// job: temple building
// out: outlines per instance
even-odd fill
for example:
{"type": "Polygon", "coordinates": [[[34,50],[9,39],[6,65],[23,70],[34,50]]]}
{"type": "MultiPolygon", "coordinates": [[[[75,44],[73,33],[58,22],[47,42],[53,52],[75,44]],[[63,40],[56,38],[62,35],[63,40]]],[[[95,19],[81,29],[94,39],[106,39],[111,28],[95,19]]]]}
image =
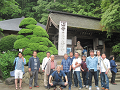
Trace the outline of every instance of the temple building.
{"type": "MultiPolygon", "coordinates": [[[[46,26],[46,30],[49,36],[49,38],[54,44],[58,50],[58,55],[63,55],[65,53],[69,53],[71,50],[74,54],[75,50],[76,45],[77,47],[77,42],[80,41],[80,43],[83,49],[86,49],[88,54],[89,50],[93,49],[94,51],[99,50],[103,53],[105,51],[108,58],[112,53],[112,46],[108,43],[112,43],[109,41],[111,40],[107,38],[107,33],[106,31],[102,31],[102,28],[100,24],[100,18],[91,17],[82,15],[73,14],[64,12],[50,10],[49,9],[50,13],[48,17],[47,25],[46,26]]],[[[114,38],[116,34],[115,32],[114,35],[110,38],[114,38]]]]}

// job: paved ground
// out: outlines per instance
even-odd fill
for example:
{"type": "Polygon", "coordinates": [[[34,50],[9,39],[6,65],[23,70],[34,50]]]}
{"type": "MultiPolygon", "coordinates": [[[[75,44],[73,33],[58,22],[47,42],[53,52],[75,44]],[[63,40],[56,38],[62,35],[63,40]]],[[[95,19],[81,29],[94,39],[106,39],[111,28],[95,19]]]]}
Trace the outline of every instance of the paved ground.
{"type": "MultiPolygon", "coordinates": [[[[3,83],[0,83],[0,90],[15,90],[15,86],[13,85],[7,85],[3,83]]],[[[114,85],[110,84],[110,89],[108,90],[120,90],[120,82],[118,85],[114,85]]],[[[22,85],[23,89],[21,90],[30,90],[28,86],[28,85],[23,83],[22,85]]],[[[35,88],[34,88],[34,86],[32,90],[48,90],[43,87],[35,88]]],[[[94,82],[93,85],[92,90],[96,90],[95,86],[94,88],[94,82]]],[[[78,88],[71,88],[71,90],[78,90],[78,88]]],[[[83,88],[82,90],[89,90],[84,88],[83,88]]],[[[67,88],[63,90],[68,90],[68,88],[67,88]]],[[[53,88],[49,89],[52,90],[53,90],[53,88]]],[[[101,88],[99,89],[101,90],[101,88]]]]}

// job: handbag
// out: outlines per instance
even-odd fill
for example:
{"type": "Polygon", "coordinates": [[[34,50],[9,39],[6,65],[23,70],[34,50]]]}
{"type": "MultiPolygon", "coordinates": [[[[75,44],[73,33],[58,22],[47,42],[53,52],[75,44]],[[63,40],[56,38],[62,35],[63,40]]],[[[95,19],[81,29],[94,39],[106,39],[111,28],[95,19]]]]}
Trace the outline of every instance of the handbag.
{"type": "MultiPolygon", "coordinates": [[[[112,74],[110,70],[109,70],[107,74],[108,78],[111,78],[112,76],[112,74]]],[[[104,63],[103,60],[101,60],[106,71],[107,71],[107,68],[104,63]]]]}

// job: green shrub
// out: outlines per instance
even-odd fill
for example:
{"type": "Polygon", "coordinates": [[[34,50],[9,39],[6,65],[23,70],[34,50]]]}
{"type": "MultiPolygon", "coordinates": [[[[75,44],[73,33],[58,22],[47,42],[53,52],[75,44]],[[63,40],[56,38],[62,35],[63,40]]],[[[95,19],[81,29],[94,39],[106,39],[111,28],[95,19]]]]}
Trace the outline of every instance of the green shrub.
{"type": "Polygon", "coordinates": [[[40,37],[45,37],[49,38],[49,35],[47,33],[42,27],[38,26],[37,27],[33,29],[33,35],[36,35],[40,37]]]}
{"type": "Polygon", "coordinates": [[[30,40],[31,43],[38,43],[42,41],[42,37],[32,37],[30,40]]]}
{"type": "Polygon", "coordinates": [[[39,43],[30,43],[29,42],[28,47],[34,51],[35,50],[39,50],[39,43]]]}
{"type": "Polygon", "coordinates": [[[29,58],[32,56],[30,55],[25,55],[24,57],[26,60],[26,64],[28,64],[29,60],[29,58]]]}
{"type": "Polygon", "coordinates": [[[36,27],[38,26],[36,25],[27,25],[26,28],[28,29],[32,29],[32,30],[36,27]]]}
{"type": "Polygon", "coordinates": [[[31,39],[32,37],[36,37],[36,35],[27,35],[26,38],[31,39]]]}
{"type": "Polygon", "coordinates": [[[36,25],[37,23],[37,21],[35,19],[31,18],[24,18],[21,22],[19,26],[21,28],[25,28],[26,26],[31,24],[36,25]]]}
{"type": "Polygon", "coordinates": [[[31,48],[28,48],[24,50],[23,54],[26,55],[32,55],[33,52],[31,48]]]}
{"type": "Polygon", "coordinates": [[[20,49],[24,48],[25,50],[23,51],[23,55],[24,54],[28,64],[29,59],[32,55],[32,53],[35,49],[38,53],[37,56],[39,57],[41,64],[44,57],[46,57],[46,52],[48,52],[49,50],[50,53],[55,55],[56,53],[57,55],[57,50],[54,44],[48,39],[49,37],[49,36],[45,30],[40,26],[38,26],[32,23],[28,23],[28,20],[26,19],[22,19],[24,20],[20,23],[23,23],[19,25],[22,26],[23,29],[20,30],[18,34],[22,34],[24,35],[22,36],[23,35],[20,36],[18,35],[18,39],[14,44],[15,49],[20,49]],[[26,31],[27,29],[27,33],[26,31]]]}
{"type": "Polygon", "coordinates": [[[40,63],[42,63],[42,61],[46,56],[46,52],[39,52],[37,55],[38,59],[39,57],[40,63]]]}
{"type": "Polygon", "coordinates": [[[24,35],[19,35],[18,34],[17,39],[21,39],[24,38],[24,35]]]}
{"type": "Polygon", "coordinates": [[[53,54],[55,55],[59,54],[58,53],[57,49],[53,47],[50,47],[47,49],[53,51],[53,54]]]}
{"type": "Polygon", "coordinates": [[[20,49],[28,47],[29,41],[29,39],[27,38],[24,38],[16,40],[16,42],[14,44],[14,48],[16,49],[20,49]]]}
{"type": "Polygon", "coordinates": [[[28,33],[28,34],[33,32],[33,30],[31,29],[22,29],[17,33],[20,34],[24,34],[28,33]]]}
{"type": "Polygon", "coordinates": [[[14,49],[14,43],[17,39],[17,36],[15,35],[9,35],[4,37],[3,37],[0,42],[0,49],[1,51],[5,51],[14,49]]]}
{"type": "Polygon", "coordinates": [[[16,53],[8,51],[6,52],[8,53],[0,54],[0,68],[2,72],[2,76],[4,80],[5,79],[9,77],[10,77],[10,71],[13,71],[14,70],[13,65],[14,60],[16,56],[16,53]]]}

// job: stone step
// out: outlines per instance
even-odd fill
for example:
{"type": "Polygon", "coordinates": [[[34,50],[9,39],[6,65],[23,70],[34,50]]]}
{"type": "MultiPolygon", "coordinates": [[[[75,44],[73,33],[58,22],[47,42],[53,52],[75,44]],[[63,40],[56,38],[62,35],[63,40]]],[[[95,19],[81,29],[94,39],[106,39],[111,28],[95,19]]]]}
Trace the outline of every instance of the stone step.
{"type": "MultiPolygon", "coordinates": [[[[117,79],[116,77],[115,82],[119,82],[120,84],[120,79],[117,79]]],[[[111,79],[109,79],[109,82],[111,82],[111,79]]]]}
{"type": "Polygon", "coordinates": [[[120,75],[116,75],[116,79],[120,79],[120,75]]]}
{"type": "Polygon", "coordinates": [[[116,75],[120,75],[120,71],[116,73],[116,75]]]}

